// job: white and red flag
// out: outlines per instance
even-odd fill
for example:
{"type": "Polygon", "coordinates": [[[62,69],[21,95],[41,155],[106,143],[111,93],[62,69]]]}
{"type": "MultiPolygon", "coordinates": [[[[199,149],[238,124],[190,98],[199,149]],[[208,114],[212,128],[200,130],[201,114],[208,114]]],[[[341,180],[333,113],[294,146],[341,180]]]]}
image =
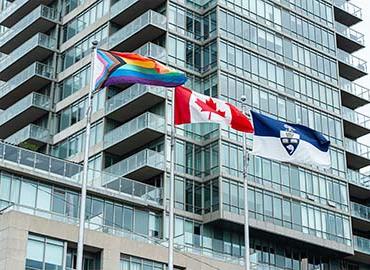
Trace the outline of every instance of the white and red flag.
{"type": "Polygon", "coordinates": [[[210,97],[190,90],[182,86],[180,86],[175,88],[175,125],[194,123],[210,122],[217,123],[228,126],[236,130],[249,133],[253,133],[254,130],[251,121],[236,107],[222,100],[210,97]]]}

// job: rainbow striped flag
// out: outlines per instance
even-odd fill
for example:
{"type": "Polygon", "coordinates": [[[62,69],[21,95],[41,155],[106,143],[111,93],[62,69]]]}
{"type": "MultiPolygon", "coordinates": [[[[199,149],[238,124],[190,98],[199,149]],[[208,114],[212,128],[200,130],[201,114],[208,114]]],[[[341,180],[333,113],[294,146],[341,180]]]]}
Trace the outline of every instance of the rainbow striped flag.
{"type": "Polygon", "coordinates": [[[95,90],[96,90],[113,85],[126,84],[131,84],[136,83],[150,85],[168,87],[175,87],[184,84],[187,79],[184,73],[171,69],[150,58],[134,53],[117,52],[98,49],[94,61],[93,73],[94,71],[95,90]]]}

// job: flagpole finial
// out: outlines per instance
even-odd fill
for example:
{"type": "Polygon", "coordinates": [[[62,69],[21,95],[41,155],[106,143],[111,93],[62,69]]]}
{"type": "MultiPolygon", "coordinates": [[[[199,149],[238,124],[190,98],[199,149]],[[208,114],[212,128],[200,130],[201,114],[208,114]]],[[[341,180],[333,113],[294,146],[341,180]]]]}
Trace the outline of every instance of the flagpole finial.
{"type": "Polygon", "coordinates": [[[243,102],[241,103],[245,103],[247,99],[245,95],[242,95],[240,98],[240,100],[243,102]]]}
{"type": "Polygon", "coordinates": [[[93,40],[92,43],[93,48],[96,48],[98,45],[98,41],[97,40],[93,40]]]}

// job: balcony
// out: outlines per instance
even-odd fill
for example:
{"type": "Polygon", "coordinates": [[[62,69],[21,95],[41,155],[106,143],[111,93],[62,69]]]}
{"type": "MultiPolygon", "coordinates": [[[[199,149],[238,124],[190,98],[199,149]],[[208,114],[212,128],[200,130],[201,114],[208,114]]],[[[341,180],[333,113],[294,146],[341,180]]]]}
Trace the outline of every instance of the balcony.
{"type": "Polygon", "coordinates": [[[342,105],[348,108],[355,109],[364,105],[368,104],[370,101],[370,89],[368,89],[355,83],[343,78],[340,78],[339,82],[339,86],[342,91],[341,90],[342,105]]]}
{"type": "Polygon", "coordinates": [[[344,122],[344,133],[345,137],[350,137],[348,138],[356,139],[369,133],[370,133],[370,117],[345,107],[342,107],[342,114],[344,122]]]}
{"type": "MultiPolygon", "coordinates": [[[[76,187],[76,183],[79,187],[82,182],[82,173],[83,169],[81,165],[64,160],[56,158],[2,142],[0,142],[0,161],[2,167],[6,166],[10,170],[22,170],[29,175],[35,177],[51,180],[76,187]]],[[[110,189],[102,187],[102,183],[106,182],[113,178],[117,180],[117,176],[108,174],[102,171],[96,171],[89,168],[89,180],[87,184],[89,190],[93,190],[96,192],[102,192],[112,197],[131,198],[150,203],[159,204],[162,196],[162,189],[154,186],[152,186],[129,179],[118,177],[121,189],[110,189]]]]}
{"type": "Polygon", "coordinates": [[[356,171],[348,169],[347,172],[347,178],[350,185],[349,186],[349,192],[351,197],[354,197],[362,200],[366,200],[370,199],[370,176],[368,175],[363,174],[358,171],[356,171]]]}
{"type": "Polygon", "coordinates": [[[367,231],[369,230],[370,222],[370,207],[358,203],[352,202],[351,203],[351,207],[352,223],[354,229],[362,231],[367,231]]]}
{"type": "Polygon", "coordinates": [[[16,145],[27,145],[29,149],[30,146],[31,148],[36,150],[50,142],[50,133],[48,129],[33,124],[29,124],[29,125],[22,129],[5,139],[5,142],[10,143],[16,145]]]}
{"type": "Polygon", "coordinates": [[[30,93],[38,90],[44,87],[48,84],[53,80],[53,71],[51,67],[47,65],[40,63],[36,62],[24,70],[13,77],[2,86],[0,86],[0,108],[5,109],[12,105],[18,100],[24,97],[30,93]]]}
{"type": "Polygon", "coordinates": [[[117,24],[121,25],[125,25],[129,22],[133,20],[146,11],[152,9],[154,9],[165,2],[167,2],[164,0],[116,0],[111,2],[115,3],[111,7],[111,21],[117,24]]]}
{"type": "Polygon", "coordinates": [[[131,51],[150,41],[154,40],[165,34],[166,30],[167,21],[166,17],[152,10],[149,10],[125,26],[121,28],[116,32],[109,37],[109,48],[113,50],[122,51],[131,51]]]}
{"type": "Polygon", "coordinates": [[[12,3],[5,9],[0,13],[0,25],[2,25],[10,28],[11,27],[15,25],[19,20],[19,18],[23,18],[38,6],[42,4],[44,5],[48,5],[52,2],[54,1],[51,0],[16,0],[12,3]]]}
{"type": "Polygon", "coordinates": [[[350,259],[356,261],[358,262],[367,263],[368,263],[370,258],[370,240],[366,238],[355,235],[353,235],[354,244],[355,256],[350,259]]]}
{"type": "Polygon", "coordinates": [[[6,56],[0,59],[0,80],[8,81],[11,78],[25,68],[36,61],[43,61],[53,53],[55,49],[56,45],[56,40],[50,36],[40,33],[36,34],[36,35],[6,56]]]}
{"type": "Polygon", "coordinates": [[[364,76],[367,75],[367,65],[366,61],[363,60],[344,51],[339,49],[337,49],[337,56],[339,63],[339,75],[351,81],[355,80],[364,76]]]}
{"type": "MultiPolygon", "coordinates": [[[[107,168],[104,171],[113,175],[118,175],[135,179],[144,181],[154,177],[164,172],[165,166],[163,153],[157,152],[149,149],[145,149],[123,160],[118,162],[107,168]]],[[[102,184],[106,186],[114,185],[114,182],[119,178],[115,178],[111,179],[107,179],[110,180],[103,183],[102,184]]]]}
{"type": "Polygon", "coordinates": [[[362,144],[354,140],[349,139],[345,137],[345,146],[347,161],[348,167],[353,169],[358,170],[366,166],[370,165],[370,147],[364,144],[362,144]]]}
{"type": "Polygon", "coordinates": [[[36,34],[40,32],[46,32],[56,25],[56,13],[55,9],[42,5],[37,8],[17,22],[14,26],[1,35],[0,40],[0,52],[7,54],[11,53],[15,49],[21,45],[26,41],[36,34]]]}
{"type": "Polygon", "coordinates": [[[124,122],[133,117],[147,110],[154,105],[164,101],[165,99],[166,90],[164,88],[136,84],[124,90],[106,101],[106,107],[105,105],[106,112],[106,116],[119,122],[124,122]]]}
{"type": "Polygon", "coordinates": [[[350,26],[362,21],[362,9],[345,0],[334,0],[334,10],[335,20],[345,25],[350,26]]]}
{"type": "Polygon", "coordinates": [[[42,95],[38,93],[32,93],[30,94],[14,104],[0,114],[0,138],[3,139],[8,137],[28,124],[32,122],[37,120],[44,115],[49,111],[50,101],[48,96],[42,95]]]}
{"type": "Polygon", "coordinates": [[[365,47],[364,36],[365,35],[361,33],[352,29],[345,25],[336,22],[335,25],[336,32],[337,46],[341,49],[346,51],[350,53],[352,53],[361,49],[365,47]]]}
{"type": "Polygon", "coordinates": [[[166,62],[167,56],[167,54],[166,49],[160,46],[150,42],[147,43],[138,49],[134,51],[134,52],[144,56],[149,57],[161,62],[166,62]]]}
{"type": "Polygon", "coordinates": [[[104,147],[107,152],[117,155],[121,156],[128,153],[133,150],[143,146],[163,136],[165,132],[165,119],[158,115],[151,113],[147,112],[129,121],[109,132],[104,136],[104,147]]]}

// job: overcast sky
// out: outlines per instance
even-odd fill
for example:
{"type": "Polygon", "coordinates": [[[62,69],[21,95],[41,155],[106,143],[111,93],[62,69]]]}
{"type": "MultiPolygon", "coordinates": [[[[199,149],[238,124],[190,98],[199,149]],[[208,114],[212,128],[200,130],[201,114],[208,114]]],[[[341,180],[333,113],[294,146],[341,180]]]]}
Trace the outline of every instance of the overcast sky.
{"type": "MultiPolygon", "coordinates": [[[[364,34],[365,36],[365,45],[367,47],[355,53],[355,55],[368,62],[368,71],[370,71],[370,0],[353,0],[350,2],[362,8],[363,21],[352,27],[356,30],[364,34]]],[[[366,76],[356,81],[363,86],[370,89],[370,76],[366,76]]],[[[370,105],[366,105],[358,110],[359,111],[365,113],[370,116],[370,105]]],[[[365,142],[370,145],[370,134],[360,139],[359,141],[365,142]]]]}

